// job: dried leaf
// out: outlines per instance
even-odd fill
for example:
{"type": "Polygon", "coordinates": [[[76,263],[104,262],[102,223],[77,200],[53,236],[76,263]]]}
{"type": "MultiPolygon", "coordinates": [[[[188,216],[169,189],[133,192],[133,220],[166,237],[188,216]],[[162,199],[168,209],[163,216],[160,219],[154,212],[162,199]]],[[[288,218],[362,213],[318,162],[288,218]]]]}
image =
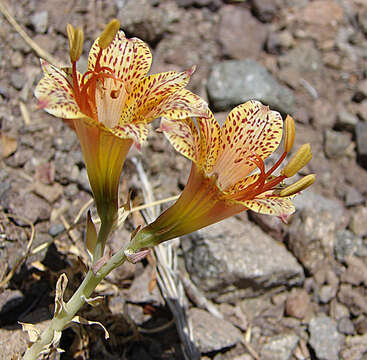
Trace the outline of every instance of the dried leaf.
{"type": "Polygon", "coordinates": [[[97,306],[104,302],[104,296],[97,296],[93,298],[85,298],[85,302],[87,303],[93,307],[97,306]]]}
{"type": "Polygon", "coordinates": [[[65,304],[63,300],[64,293],[67,285],[68,281],[66,274],[62,273],[64,274],[61,274],[57,282],[56,287],[55,304],[55,308],[54,317],[58,315],[61,311],[65,311],[65,304]]]}
{"type": "Polygon", "coordinates": [[[35,325],[29,323],[17,322],[22,326],[22,330],[28,333],[29,338],[32,343],[36,342],[40,337],[40,332],[36,327],[35,325]]]}
{"type": "Polygon", "coordinates": [[[105,339],[107,339],[109,338],[109,334],[107,330],[102,324],[102,323],[94,321],[90,321],[79,316],[75,316],[71,321],[82,324],[83,325],[99,325],[104,331],[105,335],[105,339]]]}
{"type": "Polygon", "coordinates": [[[1,147],[2,157],[5,158],[9,157],[11,155],[16,151],[17,147],[17,140],[4,134],[2,134],[1,137],[1,147]]]}

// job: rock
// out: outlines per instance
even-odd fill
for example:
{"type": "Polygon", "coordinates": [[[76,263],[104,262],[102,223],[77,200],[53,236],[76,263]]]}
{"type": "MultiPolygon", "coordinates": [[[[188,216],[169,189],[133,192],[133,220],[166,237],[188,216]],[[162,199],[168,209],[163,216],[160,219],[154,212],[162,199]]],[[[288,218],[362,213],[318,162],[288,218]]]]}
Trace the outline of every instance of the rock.
{"type": "Polygon", "coordinates": [[[326,155],[330,158],[337,158],[345,156],[349,154],[351,150],[354,146],[351,139],[351,134],[332,130],[326,130],[325,135],[325,151],[326,155]]]}
{"type": "Polygon", "coordinates": [[[367,79],[363,79],[365,80],[360,81],[357,86],[357,92],[361,94],[363,98],[363,99],[367,97],[367,79]]]}
{"type": "MultiPolygon", "coordinates": [[[[22,196],[11,197],[9,205],[10,210],[13,214],[21,216],[25,216],[30,222],[34,223],[37,221],[47,220],[50,215],[50,207],[46,201],[35,195],[31,193],[27,193],[22,196]]],[[[21,220],[15,219],[17,223],[24,225],[27,224],[21,220]]]]}
{"type": "Polygon", "coordinates": [[[133,281],[129,289],[127,297],[128,301],[138,304],[144,303],[148,303],[156,306],[163,305],[164,301],[161,295],[157,286],[156,285],[151,293],[149,290],[149,285],[152,278],[152,268],[148,265],[141,274],[136,276],[133,281]]]}
{"type": "Polygon", "coordinates": [[[293,218],[289,227],[289,236],[288,245],[292,252],[307,269],[312,273],[316,272],[319,268],[323,266],[325,259],[329,258],[333,256],[336,231],[345,227],[348,220],[346,213],[342,205],[338,201],[329,199],[314,193],[310,190],[302,193],[302,196],[298,196],[294,200],[297,212],[293,218]],[[337,223],[334,219],[338,219],[337,223]]]}
{"type": "Polygon", "coordinates": [[[253,0],[252,3],[252,8],[255,15],[260,21],[265,22],[271,22],[276,14],[277,9],[275,3],[275,2],[267,0],[253,0]]]}
{"type": "Polygon", "coordinates": [[[293,37],[291,33],[285,30],[286,31],[276,32],[270,32],[266,43],[266,50],[271,54],[273,54],[278,55],[283,53],[294,45],[294,41],[293,37]]]}
{"type": "Polygon", "coordinates": [[[349,226],[351,231],[356,235],[362,237],[367,235],[367,206],[362,206],[364,207],[358,207],[352,215],[350,224],[349,226]]]}
{"type": "Polygon", "coordinates": [[[337,116],[337,123],[336,121],[337,126],[343,129],[348,130],[354,130],[355,127],[358,122],[358,117],[350,112],[345,110],[340,110],[337,116]]]}
{"type": "Polygon", "coordinates": [[[352,315],[357,316],[363,314],[367,314],[367,301],[364,289],[355,287],[349,284],[342,284],[338,293],[338,298],[340,302],[347,306],[350,311],[352,315]]]}
{"type": "Polygon", "coordinates": [[[309,342],[319,360],[338,360],[339,358],[338,354],[341,349],[344,342],[344,336],[340,334],[337,330],[337,326],[334,320],[326,316],[322,315],[319,315],[311,319],[309,326],[310,338],[309,342]]]}
{"type": "Polygon", "coordinates": [[[278,335],[271,338],[265,343],[261,351],[261,360],[290,360],[299,340],[298,336],[294,334],[285,334],[283,335],[278,335]]]}
{"type": "Polygon", "coordinates": [[[335,297],[336,293],[336,289],[331,285],[323,285],[320,289],[318,295],[320,303],[324,304],[328,303],[335,297]]]}
{"type": "Polygon", "coordinates": [[[199,347],[200,352],[205,353],[216,351],[233,346],[242,340],[242,335],[239,330],[226,320],[220,319],[203,310],[195,308],[193,308],[188,311],[188,317],[191,322],[192,326],[195,344],[199,347]]]}
{"type": "Polygon", "coordinates": [[[309,295],[306,290],[302,289],[298,289],[294,288],[287,297],[285,311],[288,316],[294,317],[299,319],[303,319],[308,316],[309,316],[312,310],[311,308],[311,304],[309,295]]]}
{"type": "Polygon", "coordinates": [[[346,306],[336,301],[335,300],[332,304],[330,311],[331,313],[331,317],[338,321],[344,317],[348,317],[348,319],[350,315],[349,310],[346,306]]]}
{"type": "Polygon", "coordinates": [[[0,356],[0,360],[20,359],[22,355],[27,348],[27,346],[29,339],[27,333],[21,330],[20,328],[15,330],[10,331],[5,328],[0,328],[1,348],[0,356]]]}
{"type": "Polygon", "coordinates": [[[48,231],[49,235],[52,235],[50,236],[55,237],[63,232],[65,229],[64,225],[60,223],[56,223],[51,225],[48,231]]]}
{"type": "Polygon", "coordinates": [[[341,281],[349,283],[353,285],[358,285],[363,284],[367,285],[367,266],[364,261],[360,258],[353,256],[351,256],[345,259],[348,266],[347,270],[341,274],[341,281]]]}
{"type": "Polygon", "coordinates": [[[26,82],[26,77],[20,73],[18,72],[13,72],[12,74],[11,72],[10,79],[11,85],[17,90],[21,90],[25,84],[26,82]]]}
{"type": "Polygon", "coordinates": [[[48,27],[48,12],[46,11],[35,12],[31,17],[31,23],[37,33],[41,33],[41,34],[46,32],[48,27]]]}
{"type": "Polygon", "coordinates": [[[262,51],[265,42],[266,34],[266,28],[252,16],[249,10],[233,5],[226,5],[221,8],[219,13],[220,17],[220,21],[218,33],[218,38],[222,46],[224,55],[236,59],[252,58],[256,59],[262,51]],[[241,38],[241,42],[237,40],[241,38]]]}
{"type": "Polygon", "coordinates": [[[367,334],[366,334],[362,336],[349,336],[344,348],[343,349],[340,353],[341,357],[342,360],[357,360],[362,359],[365,357],[367,350],[367,334]]]}
{"type": "Polygon", "coordinates": [[[119,8],[118,18],[122,20],[121,23],[124,30],[131,34],[149,43],[156,42],[163,34],[166,29],[166,19],[163,13],[159,7],[152,7],[148,0],[137,0],[133,1],[121,2],[124,4],[119,8]]]}
{"type": "Polygon", "coordinates": [[[335,255],[338,261],[345,262],[347,258],[353,255],[360,256],[367,256],[367,247],[363,243],[361,238],[353,234],[351,231],[342,229],[344,230],[339,230],[336,234],[334,249],[335,255]]]}
{"type": "Polygon", "coordinates": [[[38,195],[47,200],[51,204],[55,202],[63,193],[63,188],[60,184],[56,183],[55,183],[51,185],[44,184],[38,181],[34,184],[34,192],[38,195]]]}
{"type": "MultiPolygon", "coordinates": [[[[21,291],[17,290],[15,290],[5,289],[0,295],[0,318],[3,319],[4,314],[10,311],[14,311],[24,300],[24,296],[21,291]]],[[[2,323],[1,319],[0,323],[2,323]]]]}
{"type": "Polygon", "coordinates": [[[354,334],[355,332],[355,330],[353,322],[347,317],[342,317],[338,322],[338,331],[343,334],[350,335],[354,334]]]}
{"type": "Polygon", "coordinates": [[[229,109],[250,99],[256,99],[284,113],[291,113],[293,109],[294,98],[290,90],[277,82],[263,66],[250,59],[239,61],[235,60],[231,61],[225,61],[217,63],[212,67],[212,71],[209,77],[207,86],[209,98],[215,110],[220,111],[229,109]]]}
{"type": "Polygon", "coordinates": [[[347,207],[349,207],[359,205],[364,203],[365,202],[365,198],[364,197],[355,187],[347,186],[346,188],[345,199],[345,203],[347,207]]]}
{"type": "Polygon", "coordinates": [[[334,25],[339,22],[340,22],[343,16],[343,10],[339,4],[335,1],[331,0],[316,0],[308,4],[301,10],[300,16],[305,22],[318,25],[327,25],[331,24],[334,25]]]}
{"type": "Polygon", "coordinates": [[[285,285],[289,286],[302,283],[303,279],[303,273],[302,269],[290,253],[286,250],[284,246],[273,240],[256,226],[251,223],[244,223],[234,218],[229,219],[213,225],[187,236],[183,242],[186,265],[192,279],[200,288],[206,291],[209,298],[221,295],[238,297],[251,296],[262,293],[268,288],[285,285]]]}
{"type": "Polygon", "coordinates": [[[327,131],[334,126],[336,119],[336,111],[335,106],[324,100],[320,99],[316,99],[312,105],[312,119],[313,123],[317,129],[327,129],[327,131]]]}
{"type": "Polygon", "coordinates": [[[360,162],[364,168],[367,168],[367,123],[365,122],[358,122],[355,129],[356,133],[357,151],[359,163],[360,162]]]}

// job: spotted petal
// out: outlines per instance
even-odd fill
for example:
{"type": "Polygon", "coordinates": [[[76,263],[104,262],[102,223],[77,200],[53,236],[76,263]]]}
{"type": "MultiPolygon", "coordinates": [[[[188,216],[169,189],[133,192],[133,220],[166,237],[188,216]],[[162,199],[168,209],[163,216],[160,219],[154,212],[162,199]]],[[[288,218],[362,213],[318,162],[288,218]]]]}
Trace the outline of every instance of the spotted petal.
{"type": "Polygon", "coordinates": [[[282,130],[283,122],[281,116],[278,112],[269,110],[269,108],[257,101],[252,100],[238,106],[231,111],[226,120],[222,128],[222,139],[221,152],[214,170],[221,175],[220,183],[226,188],[229,185],[248,175],[256,166],[250,159],[250,155],[255,153],[264,159],[270,155],[278,146],[282,137],[282,130]]]}
{"type": "Polygon", "coordinates": [[[75,119],[84,116],[80,111],[79,107],[75,101],[72,87],[67,78],[67,74],[61,70],[41,59],[41,65],[45,75],[40,81],[35,90],[35,96],[38,100],[39,106],[44,109],[49,113],[57,117],[68,119],[75,119]]]}
{"type": "Polygon", "coordinates": [[[126,124],[137,123],[142,122],[147,123],[164,114],[160,113],[159,109],[162,104],[167,98],[183,88],[187,84],[191,73],[190,71],[179,73],[171,71],[173,72],[158,73],[145,78],[139,82],[128,96],[124,108],[120,117],[119,125],[122,126],[126,124]]]}
{"type": "Polygon", "coordinates": [[[118,125],[111,129],[109,129],[110,132],[115,135],[123,139],[133,139],[135,144],[139,149],[141,144],[145,143],[148,135],[149,129],[149,125],[145,123],[129,123],[131,124],[119,125],[118,125]]]}
{"type": "MultiPolygon", "coordinates": [[[[115,76],[119,79],[123,80],[126,91],[129,93],[138,82],[146,76],[150,68],[152,60],[152,56],[148,45],[139,39],[135,38],[127,39],[123,31],[119,31],[108,48],[103,51],[102,56],[99,63],[101,67],[107,67],[113,69],[115,76]]],[[[96,60],[100,49],[98,45],[99,38],[97,38],[90,51],[88,61],[88,70],[93,70],[95,66],[96,60]]]]}
{"type": "Polygon", "coordinates": [[[273,196],[273,197],[253,199],[254,200],[238,201],[249,209],[258,213],[271,215],[275,215],[283,218],[295,212],[295,207],[289,198],[284,198],[273,196]]]}
{"type": "Polygon", "coordinates": [[[200,138],[199,134],[198,129],[193,120],[190,118],[183,119],[178,121],[169,119],[163,117],[161,121],[160,130],[162,130],[169,141],[175,149],[177,151],[189,159],[196,163],[198,159],[198,155],[200,151],[200,138]]]}

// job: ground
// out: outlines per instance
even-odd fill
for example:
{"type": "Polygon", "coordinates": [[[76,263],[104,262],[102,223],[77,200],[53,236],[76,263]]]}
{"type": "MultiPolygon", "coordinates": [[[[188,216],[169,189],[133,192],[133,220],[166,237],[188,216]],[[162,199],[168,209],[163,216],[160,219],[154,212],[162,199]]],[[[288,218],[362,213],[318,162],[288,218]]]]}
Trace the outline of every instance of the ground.
{"type": "MultiPolygon", "coordinates": [[[[306,142],[311,142],[313,158],[302,174],[315,173],[318,181],[296,199],[297,212],[286,226],[275,218],[245,214],[181,241],[178,251],[180,273],[192,277],[184,287],[188,298],[188,312],[203,359],[367,359],[367,287],[367,203],[367,3],[363,0],[263,0],[241,1],[204,0],[70,1],[26,1],[2,3],[27,35],[58,62],[68,64],[68,42],[65,28],[68,23],[83,27],[86,39],[81,64],[85,66],[89,47],[111,18],[117,17],[127,35],[141,38],[150,45],[154,58],[151,73],[170,70],[183,70],[198,65],[188,88],[206,99],[220,123],[244,93],[266,101],[284,115],[289,112],[296,120],[296,147],[306,142]],[[248,87],[233,69],[245,67],[251,76],[261,67],[267,69],[261,80],[266,85],[248,87]],[[229,74],[219,82],[216,71],[226,65],[229,74]],[[220,312],[224,319],[213,318],[213,312],[220,312]],[[200,303],[198,293],[208,300],[200,303]]],[[[69,297],[81,281],[84,269],[81,264],[88,259],[83,243],[85,212],[73,229],[69,229],[81,209],[92,198],[77,137],[66,124],[38,109],[33,92],[41,74],[38,55],[4,16],[0,15],[0,120],[2,157],[0,171],[0,327],[1,359],[16,358],[26,348],[27,336],[20,330],[19,321],[34,323],[43,328],[52,314],[55,284],[61,273],[66,273],[70,282],[64,298],[69,297]]],[[[60,359],[183,359],[180,337],[174,325],[169,307],[160,294],[152,269],[153,259],[135,265],[129,264],[114,272],[96,291],[107,298],[101,306],[82,308],[83,317],[104,323],[110,334],[110,340],[104,340],[103,331],[95,326],[70,328],[64,332],[60,347],[66,350],[60,359]]],[[[179,194],[186,182],[191,163],[176,153],[161,134],[151,131],[147,147],[130,151],[121,180],[121,201],[125,201],[130,189],[134,206],[143,203],[142,182],[137,174],[136,162],[142,162],[157,199],[179,194]]],[[[109,246],[114,251],[130,238],[130,234],[144,219],[136,212],[113,237],[109,246]]]]}

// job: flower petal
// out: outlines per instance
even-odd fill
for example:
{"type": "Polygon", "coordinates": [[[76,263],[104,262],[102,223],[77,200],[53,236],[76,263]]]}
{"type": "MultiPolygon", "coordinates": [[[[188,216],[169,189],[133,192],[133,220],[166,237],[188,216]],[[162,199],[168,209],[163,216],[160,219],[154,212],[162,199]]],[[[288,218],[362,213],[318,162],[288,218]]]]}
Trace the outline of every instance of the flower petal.
{"type": "MultiPolygon", "coordinates": [[[[123,31],[119,31],[110,45],[103,52],[99,63],[101,67],[108,67],[112,69],[117,78],[123,80],[126,91],[129,93],[140,80],[146,76],[150,68],[152,60],[152,56],[148,45],[138,38],[127,39],[123,31]]],[[[88,59],[88,70],[94,70],[96,60],[100,50],[100,48],[98,44],[99,38],[97,38],[90,51],[88,59]]]]}
{"type": "Polygon", "coordinates": [[[246,177],[247,178],[242,179],[226,189],[225,190],[226,193],[229,194],[234,194],[241,191],[245,190],[247,187],[255,182],[256,182],[260,175],[261,174],[257,173],[246,177]]]}
{"type": "Polygon", "coordinates": [[[234,108],[228,116],[222,128],[222,144],[221,153],[214,169],[220,176],[219,181],[224,188],[235,183],[240,179],[248,175],[257,166],[249,158],[251,154],[256,153],[263,159],[269,156],[278,146],[282,137],[282,130],[283,122],[281,116],[278,112],[269,110],[269,107],[265,106],[257,101],[251,100],[234,108]]]}
{"type": "Polygon", "coordinates": [[[177,151],[189,159],[196,163],[200,156],[198,156],[200,153],[200,138],[199,134],[198,129],[193,120],[189,118],[178,120],[173,120],[162,117],[160,128],[160,130],[164,132],[164,134],[175,149],[177,151]]]}
{"type": "Polygon", "coordinates": [[[49,113],[57,117],[68,119],[75,119],[84,116],[80,111],[79,107],[75,101],[72,87],[67,78],[67,74],[43,60],[41,60],[41,65],[45,74],[45,76],[40,81],[35,90],[35,96],[38,100],[39,106],[44,109],[49,113]]]}
{"type": "Polygon", "coordinates": [[[175,93],[183,88],[187,84],[191,73],[190,71],[179,73],[172,71],[173,72],[160,73],[149,76],[140,81],[129,95],[126,101],[125,106],[120,117],[119,125],[122,126],[126,124],[137,123],[142,122],[147,123],[164,114],[161,113],[162,102],[175,93]]]}
{"type": "Polygon", "coordinates": [[[258,213],[272,215],[280,216],[281,217],[285,217],[295,212],[295,208],[292,202],[289,198],[284,198],[273,196],[273,197],[253,199],[254,200],[241,201],[237,201],[249,209],[258,213]]]}
{"type": "Polygon", "coordinates": [[[143,144],[146,140],[148,135],[149,129],[149,125],[144,123],[129,123],[131,124],[119,125],[118,125],[111,129],[109,129],[110,132],[116,136],[117,136],[123,139],[133,139],[136,146],[139,148],[139,144],[143,144]]]}

